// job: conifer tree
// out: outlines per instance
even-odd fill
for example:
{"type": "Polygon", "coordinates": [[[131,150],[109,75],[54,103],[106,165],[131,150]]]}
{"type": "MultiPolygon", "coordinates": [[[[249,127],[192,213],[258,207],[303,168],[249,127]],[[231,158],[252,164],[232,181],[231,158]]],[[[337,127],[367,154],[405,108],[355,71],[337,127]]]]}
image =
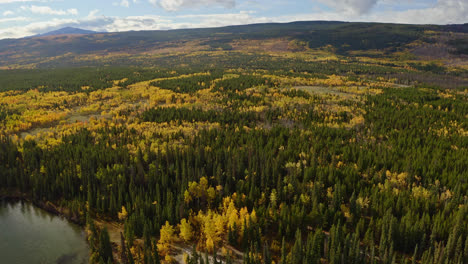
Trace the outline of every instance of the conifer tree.
{"type": "Polygon", "coordinates": [[[113,261],[112,248],[110,241],[108,230],[105,226],[101,231],[99,238],[99,254],[103,260],[104,262],[113,261]]]}

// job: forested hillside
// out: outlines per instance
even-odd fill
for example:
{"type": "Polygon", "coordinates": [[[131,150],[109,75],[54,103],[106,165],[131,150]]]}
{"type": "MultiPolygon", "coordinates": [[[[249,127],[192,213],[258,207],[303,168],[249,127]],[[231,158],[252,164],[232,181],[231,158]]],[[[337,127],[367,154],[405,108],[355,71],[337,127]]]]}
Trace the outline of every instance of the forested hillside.
{"type": "MultiPolygon", "coordinates": [[[[57,208],[67,217],[85,226],[91,251],[90,263],[279,263],[283,264],[336,263],[468,263],[468,72],[463,55],[449,54],[442,59],[428,59],[416,51],[449,31],[449,27],[372,24],[359,25],[339,22],[301,23],[280,25],[270,24],[226,28],[227,36],[251,36],[246,43],[229,37],[207,38],[202,49],[193,48],[156,55],[129,54],[104,56],[80,55],[83,41],[104,37],[111,44],[101,44],[111,51],[126,36],[153,37],[160,34],[169,41],[214,35],[221,29],[187,30],[149,33],[139,32],[77,37],[75,54],[53,59],[2,60],[4,67],[21,68],[0,70],[0,197],[18,197],[57,208]],[[286,48],[258,51],[254,37],[268,42],[291,29],[303,32],[284,42],[286,48]],[[370,41],[357,38],[365,31],[370,41]],[[451,55],[459,58],[454,65],[451,55]]],[[[15,41],[59,41],[55,38],[5,41],[0,42],[4,47],[15,41]]],[[[451,34],[464,38],[463,25],[451,34]]],[[[6,47],[3,54],[13,50],[6,47]]]]}
{"type": "Polygon", "coordinates": [[[412,25],[369,23],[352,23],[328,21],[306,21],[302,22],[257,24],[216,28],[185,29],[162,31],[139,31],[75,35],[57,34],[18,39],[0,39],[0,68],[54,68],[67,66],[114,65],[134,65],[159,66],[161,60],[171,59],[174,54],[179,56],[196,52],[203,54],[215,51],[236,52],[252,51],[261,53],[298,52],[318,49],[346,56],[387,57],[398,57],[402,59],[413,59],[420,56],[436,59],[452,60],[468,54],[468,24],[458,25],[412,25]]]}

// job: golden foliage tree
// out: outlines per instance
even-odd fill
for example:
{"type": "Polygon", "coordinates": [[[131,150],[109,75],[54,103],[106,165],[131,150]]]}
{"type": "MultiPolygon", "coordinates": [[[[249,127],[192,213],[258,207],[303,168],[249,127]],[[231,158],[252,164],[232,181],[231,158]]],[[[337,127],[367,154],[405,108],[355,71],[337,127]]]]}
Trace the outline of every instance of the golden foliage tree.
{"type": "Polygon", "coordinates": [[[161,227],[160,232],[160,238],[157,244],[159,254],[163,256],[166,256],[170,254],[171,248],[171,244],[177,240],[177,238],[175,235],[175,231],[174,226],[170,225],[168,221],[166,221],[165,225],[161,227]]]}
{"type": "Polygon", "coordinates": [[[181,221],[181,222],[179,225],[180,232],[179,236],[186,242],[190,241],[191,240],[193,236],[193,232],[192,227],[190,221],[187,221],[184,217],[181,221]]]}

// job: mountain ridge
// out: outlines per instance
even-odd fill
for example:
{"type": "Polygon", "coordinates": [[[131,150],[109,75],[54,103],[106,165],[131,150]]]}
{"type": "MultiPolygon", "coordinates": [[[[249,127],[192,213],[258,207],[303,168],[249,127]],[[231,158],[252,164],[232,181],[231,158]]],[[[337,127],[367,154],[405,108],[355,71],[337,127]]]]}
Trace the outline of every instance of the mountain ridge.
{"type": "Polygon", "coordinates": [[[71,27],[64,27],[62,28],[44,33],[40,34],[37,34],[26,38],[42,37],[47,36],[66,35],[80,35],[95,34],[100,33],[95,31],[82,29],[81,28],[71,27]]]}
{"type": "Polygon", "coordinates": [[[468,24],[452,25],[419,25],[383,23],[327,21],[298,21],[286,23],[266,23],[208,28],[114,32],[97,32],[71,28],[61,29],[43,34],[39,37],[0,40],[0,68],[76,66],[99,65],[136,63],[154,65],[149,58],[158,54],[187,53],[217,50],[241,52],[248,52],[254,50],[260,52],[286,52],[323,51],[338,55],[351,56],[366,54],[370,56],[377,51],[386,56],[406,54],[410,56],[423,56],[427,59],[443,59],[449,62],[457,55],[468,56],[468,24]],[[127,59],[121,60],[123,55],[127,59]]]}

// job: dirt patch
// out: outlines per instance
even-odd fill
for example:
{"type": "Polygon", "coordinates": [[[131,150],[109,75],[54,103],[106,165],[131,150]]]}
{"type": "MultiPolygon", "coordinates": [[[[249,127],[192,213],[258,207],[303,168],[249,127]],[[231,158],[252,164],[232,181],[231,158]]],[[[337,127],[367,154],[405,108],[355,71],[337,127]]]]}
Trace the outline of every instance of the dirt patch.
{"type": "Polygon", "coordinates": [[[95,220],[95,224],[101,229],[105,227],[106,227],[109,233],[109,235],[111,243],[114,243],[120,245],[121,239],[120,233],[122,232],[123,234],[124,230],[123,224],[118,223],[114,222],[109,222],[102,220],[95,220]]]}
{"type": "MultiPolygon", "coordinates": [[[[191,256],[193,248],[193,245],[183,244],[179,244],[175,245],[172,245],[176,252],[172,256],[177,263],[185,263],[184,260],[184,255],[191,256]]],[[[228,251],[233,253],[232,254],[231,259],[232,259],[232,263],[239,263],[237,264],[243,263],[243,253],[229,246],[225,246],[225,247],[228,251]]],[[[224,263],[225,259],[222,255],[222,254],[221,250],[217,250],[217,258],[218,264],[220,260],[224,263]]],[[[210,263],[213,263],[213,256],[211,253],[208,257],[210,263]]],[[[201,256],[205,257],[205,253],[203,252],[196,252],[201,256]]]]}

